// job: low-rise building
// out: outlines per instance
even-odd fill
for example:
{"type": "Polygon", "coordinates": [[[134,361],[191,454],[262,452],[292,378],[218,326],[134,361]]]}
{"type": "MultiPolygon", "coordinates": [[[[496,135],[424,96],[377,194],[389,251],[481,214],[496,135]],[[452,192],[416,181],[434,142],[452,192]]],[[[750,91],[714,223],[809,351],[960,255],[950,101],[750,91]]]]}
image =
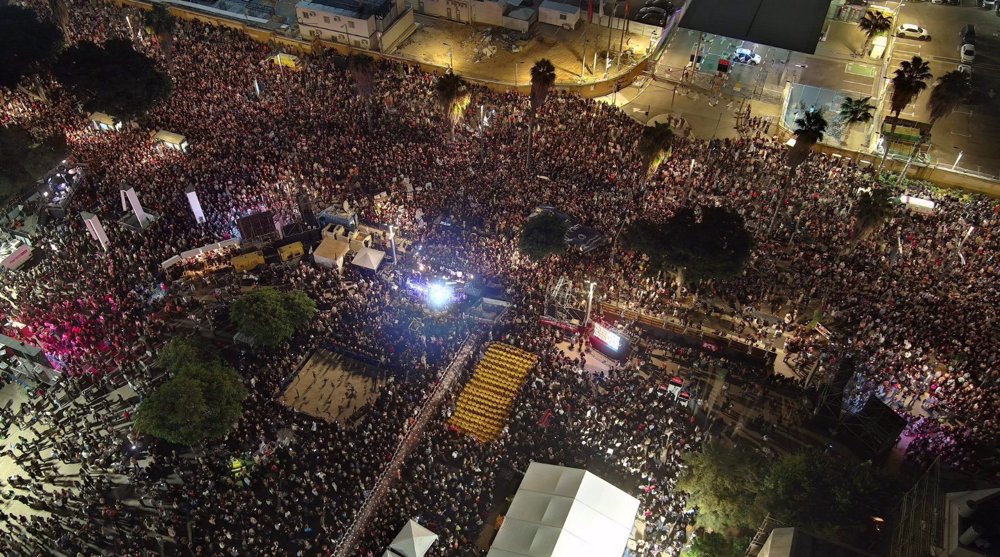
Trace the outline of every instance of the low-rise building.
{"type": "Polygon", "coordinates": [[[414,4],[416,11],[428,15],[452,20],[463,23],[471,23],[470,0],[414,0],[414,4]]]}
{"type": "Polygon", "coordinates": [[[472,23],[484,24],[499,27],[503,26],[503,20],[504,14],[507,4],[505,0],[470,0],[472,23]]]}
{"type": "Polygon", "coordinates": [[[308,40],[316,39],[329,40],[363,49],[379,51],[388,49],[402,38],[403,33],[407,32],[413,25],[413,13],[406,5],[405,0],[302,0],[295,6],[301,36],[308,40]]]}
{"type": "Polygon", "coordinates": [[[571,4],[556,0],[545,0],[539,5],[538,16],[539,22],[562,27],[568,29],[574,29],[580,19],[580,7],[576,4],[571,4]]]}

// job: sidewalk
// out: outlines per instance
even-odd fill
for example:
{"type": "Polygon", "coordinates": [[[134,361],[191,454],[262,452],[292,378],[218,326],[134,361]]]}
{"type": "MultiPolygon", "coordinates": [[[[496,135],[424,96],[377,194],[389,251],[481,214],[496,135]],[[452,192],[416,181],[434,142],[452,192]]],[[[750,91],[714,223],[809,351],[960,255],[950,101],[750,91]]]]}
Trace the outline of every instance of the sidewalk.
{"type": "Polygon", "coordinates": [[[618,106],[639,122],[649,124],[666,121],[670,116],[683,118],[691,129],[691,134],[700,138],[736,138],[740,136],[736,128],[738,111],[749,101],[751,109],[751,117],[772,118],[770,133],[774,134],[777,129],[781,106],[756,100],[748,101],[712,95],[678,84],[648,80],[644,85],[627,87],[615,94],[597,98],[597,100],[618,106]]]}

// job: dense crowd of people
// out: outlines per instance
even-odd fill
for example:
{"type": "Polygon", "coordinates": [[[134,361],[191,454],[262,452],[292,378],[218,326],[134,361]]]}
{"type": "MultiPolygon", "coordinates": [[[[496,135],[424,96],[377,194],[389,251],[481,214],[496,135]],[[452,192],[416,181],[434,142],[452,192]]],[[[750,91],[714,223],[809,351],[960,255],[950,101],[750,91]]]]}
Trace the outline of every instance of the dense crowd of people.
{"type": "MultiPolygon", "coordinates": [[[[873,169],[816,153],[789,176],[784,145],[764,136],[709,141],[677,136],[670,156],[648,179],[635,148],[642,127],[617,108],[553,90],[538,115],[532,169],[525,168],[529,98],[472,86],[471,106],[452,139],[433,92],[435,76],[399,63],[378,61],[369,69],[372,89],[358,88],[345,59],[330,52],[307,58],[302,71],[287,71],[265,62],[272,49],[230,29],[179,22],[169,58],[138,28],[141,12],[83,0],[72,2],[68,41],[130,38],[171,76],[174,91],[136,124],[115,132],[95,131],[73,98],[52,81],[44,101],[25,90],[0,90],[0,125],[20,125],[39,138],[64,134],[75,159],[86,164],[87,182],[70,207],[99,215],[111,240],[103,252],[77,217],[49,222],[36,238],[37,264],[3,276],[0,315],[6,334],[39,347],[71,381],[118,385],[124,378],[141,397],[157,383],[149,364],[182,317],[204,315],[209,302],[184,276],[184,264],[164,271],[161,262],[182,251],[235,236],[237,218],[270,209],[279,227],[300,220],[296,200],[303,192],[322,204],[351,203],[366,224],[392,226],[419,248],[402,255],[398,272],[374,275],[348,267],[343,274],[306,262],[259,271],[258,283],[304,291],[317,301],[321,312],[290,344],[270,354],[234,351],[226,356],[248,383],[247,412],[226,439],[191,453],[154,441],[145,452],[115,423],[54,420],[45,437],[27,433],[15,456],[27,481],[5,479],[13,496],[47,514],[14,519],[4,536],[9,553],[29,555],[57,545],[66,554],[102,546],[124,556],[166,545],[173,553],[201,555],[331,555],[353,522],[420,407],[463,341],[482,332],[478,324],[455,316],[430,316],[406,293],[404,268],[427,276],[459,270],[501,287],[514,306],[493,336],[534,352],[542,358],[515,403],[509,427],[495,444],[482,444],[445,427],[457,394],[451,394],[404,468],[403,476],[361,536],[362,556],[379,553],[406,518],[416,517],[441,536],[432,555],[470,555],[502,487],[532,459],[587,467],[640,495],[646,528],[643,552],[678,554],[690,516],[683,495],[673,490],[683,452],[697,448],[705,435],[656,389],[662,378],[640,379],[632,362],[598,380],[556,347],[557,334],[537,325],[547,290],[558,278],[599,283],[598,298],[690,324],[715,315],[750,345],[787,348],[789,365],[833,370],[840,357],[856,358],[860,391],[881,397],[911,419],[909,455],[920,463],[935,457],[967,471],[996,443],[999,400],[994,309],[998,304],[998,203],[912,185],[909,192],[936,202],[933,216],[896,207],[880,225],[864,227],[854,207],[860,190],[879,186],[873,169]],[[618,244],[588,256],[567,253],[537,264],[517,253],[517,232],[534,206],[553,204],[572,218],[614,236],[631,217],[665,218],[690,205],[727,207],[741,215],[756,241],[747,270],[734,280],[677,284],[673,276],[642,276],[643,258],[618,244]],[[392,378],[351,426],[317,420],[277,402],[278,395],[304,359],[318,346],[343,350],[384,367],[392,378]],[[113,224],[120,216],[118,189],[133,185],[143,204],[162,218],[139,234],[113,224]],[[156,150],[149,132],[162,129],[184,134],[192,146],[188,153],[156,150]],[[197,190],[207,221],[196,224],[183,194],[189,186],[197,190]],[[145,486],[135,497],[110,494],[121,482],[145,486]],[[247,474],[232,474],[233,457],[256,463],[247,474]],[[831,332],[828,339],[812,330],[817,317],[831,332]],[[52,469],[82,464],[64,478],[52,469]],[[481,123],[479,105],[489,109],[490,123],[481,123]],[[155,493],[156,504],[147,507],[141,493],[155,493]]],[[[10,425],[25,425],[61,395],[56,391],[10,410],[10,425]]],[[[238,295],[239,284],[207,276],[212,305],[238,295]]],[[[138,401],[121,402],[124,424],[138,401]]],[[[30,3],[44,15],[48,4],[30,3]]],[[[706,353],[717,365],[734,366],[706,353]]]]}

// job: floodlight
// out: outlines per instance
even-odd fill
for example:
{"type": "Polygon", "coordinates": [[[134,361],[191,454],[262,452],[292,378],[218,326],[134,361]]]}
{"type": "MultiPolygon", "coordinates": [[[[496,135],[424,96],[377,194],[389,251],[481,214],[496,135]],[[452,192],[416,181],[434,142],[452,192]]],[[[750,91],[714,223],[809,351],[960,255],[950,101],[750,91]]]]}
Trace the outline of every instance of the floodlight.
{"type": "Polygon", "coordinates": [[[428,305],[434,309],[442,309],[450,303],[453,297],[453,291],[451,287],[441,283],[433,283],[428,286],[426,294],[428,305]]]}

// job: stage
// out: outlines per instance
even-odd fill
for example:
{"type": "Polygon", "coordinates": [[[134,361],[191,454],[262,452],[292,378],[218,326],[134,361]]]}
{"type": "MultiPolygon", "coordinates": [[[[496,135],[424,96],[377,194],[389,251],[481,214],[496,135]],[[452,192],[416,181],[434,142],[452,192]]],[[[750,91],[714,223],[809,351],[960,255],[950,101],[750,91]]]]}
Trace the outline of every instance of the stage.
{"type": "Polygon", "coordinates": [[[378,374],[377,370],[350,357],[319,348],[303,366],[281,395],[280,401],[295,410],[323,420],[345,424],[349,423],[358,409],[375,400],[385,382],[384,377],[378,374]]]}

